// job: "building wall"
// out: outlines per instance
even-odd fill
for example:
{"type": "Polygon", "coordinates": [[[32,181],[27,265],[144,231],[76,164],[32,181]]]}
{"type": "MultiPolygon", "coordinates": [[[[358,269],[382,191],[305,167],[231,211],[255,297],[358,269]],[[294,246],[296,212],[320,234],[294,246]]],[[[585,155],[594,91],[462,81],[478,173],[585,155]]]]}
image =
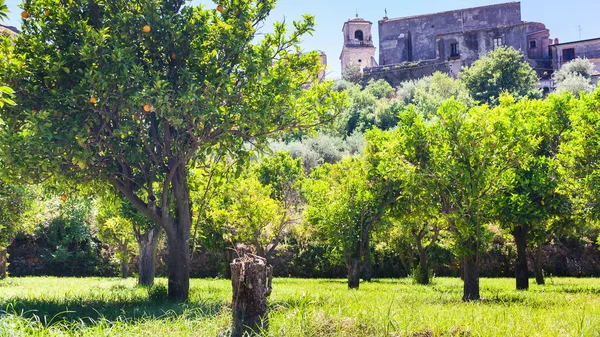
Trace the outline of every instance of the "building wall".
{"type": "Polygon", "coordinates": [[[509,3],[482,7],[458,10],[418,16],[393,19],[387,19],[379,21],[380,65],[387,65],[416,60],[430,60],[437,58],[436,36],[460,33],[467,31],[478,31],[495,28],[501,26],[510,26],[522,23],[521,19],[520,2],[509,3]]]}
{"type": "Polygon", "coordinates": [[[560,68],[566,61],[563,57],[563,50],[573,48],[575,54],[575,58],[586,58],[595,64],[595,70],[600,72],[600,39],[592,39],[594,40],[579,41],[555,45],[551,45],[552,59],[552,63],[555,70],[559,70],[560,68]]]}
{"type": "Polygon", "coordinates": [[[535,23],[522,23],[520,24],[503,27],[446,34],[436,36],[437,54],[435,55],[443,61],[447,61],[451,63],[451,71],[454,75],[464,66],[468,66],[495,48],[494,43],[494,39],[502,39],[503,45],[510,46],[522,52],[533,67],[547,72],[551,72],[551,68],[549,64],[549,54],[548,50],[549,32],[543,24],[535,23]],[[452,56],[451,51],[451,44],[458,43],[459,56],[452,56]],[[530,41],[535,41],[535,47],[531,48],[530,41]]]}
{"type": "Polygon", "coordinates": [[[431,75],[436,72],[450,73],[449,62],[429,61],[414,63],[406,63],[386,66],[368,69],[365,69],[363,79],[365,86],[371,79],[376,80],[383,79],[395,87],[399,86],[403,82],[408,80],[417,79],[431,75]]]}

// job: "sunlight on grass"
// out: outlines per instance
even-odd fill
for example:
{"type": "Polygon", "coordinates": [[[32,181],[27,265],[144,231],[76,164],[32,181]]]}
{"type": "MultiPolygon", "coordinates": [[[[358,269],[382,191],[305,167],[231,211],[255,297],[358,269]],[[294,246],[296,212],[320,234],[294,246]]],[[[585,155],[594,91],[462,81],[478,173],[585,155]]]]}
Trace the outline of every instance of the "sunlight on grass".
{"type": "MultiPolygon", "coordinates": [[[[409,279],[391,280],[387,279],[361,284],[360,290],[348,291],[344,280],[318,280],[276,279],[270,302],[270,336],[600,336],[600,279],[551,278],[545,286],[532,285],[528,292],[515,291],[513,279],[482,279],[482,302],[466,303],[461,302],[462,284],[459,279],[437,278],[432,286],[415,286],[409,279]]],[[[191,297],[187,303],[170,303],[146,288],[136,286],[136,279],[27,277],[0,281],[0,336],[227,336],[231,320],[229,305],[231,292],[229,280],[192,280],[191,297]]],[[[157,292],[165,291],[166,279],[158,279],[157,292]]]]}

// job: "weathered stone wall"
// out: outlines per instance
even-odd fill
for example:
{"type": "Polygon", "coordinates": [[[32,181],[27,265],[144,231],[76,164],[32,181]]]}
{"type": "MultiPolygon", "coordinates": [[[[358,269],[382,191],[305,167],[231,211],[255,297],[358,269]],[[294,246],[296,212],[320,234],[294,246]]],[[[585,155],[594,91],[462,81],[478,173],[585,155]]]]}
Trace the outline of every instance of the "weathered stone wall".
{"type": "Polygon", "coordinates": [[[509,3],[466,9],[409,17],[383,20],[379,21],[380,65],[395,64],[408,61],[435,59],[437,55],[436,35],[450,34],[467,31],[491,29],[496,27],[517,25],[522,23],[521,19],[520,2],[509,3]]]}
{"type": "Polygon", "coordinates": [[[445,73],[451,73],[448,62],[443,62],[436,60],[428,60],[426,61],[410,63],[405,63],[389,66],[381,66],[375,68],[365,69],[363,78],[364,84],[368,83],[371,79],[375,80],[384,79],[394,87],[399,86],[402,82],[413,79],[416,79],[431,75],[435,72],[438,71],[445,73]]]}

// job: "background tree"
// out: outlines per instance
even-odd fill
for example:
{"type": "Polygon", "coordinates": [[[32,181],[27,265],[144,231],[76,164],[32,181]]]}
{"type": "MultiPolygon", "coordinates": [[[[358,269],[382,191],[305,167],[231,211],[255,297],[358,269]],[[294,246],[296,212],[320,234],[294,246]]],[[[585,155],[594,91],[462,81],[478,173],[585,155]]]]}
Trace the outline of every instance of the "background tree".
{"type": "MultiPolygon", "coordinates": [[[[14,105],[15,103],[12,99],[14,96],[14,91],[9,87],[4,85],[4,80],[0,80],[0,110],[6,104],[14,105]]],[[[0,22],[5,20],[8,16],[5,14],[9,12],[4,0],[0,0],[0,22]]],[[[2,53],[0,56],[3,65],[0,65],[0,67],[7,67],[13,60],[13,56],[10,54],[6,54],[2,53]]],[[[0,29],[0,37],[1,43],[9,45],[11,43],[7,37],[9,37],[12,35],[4,36],[4,32],[0,29]]]]}
{"type": "Polygon", "coordinates": [[[130,245],[134,239],[131,221],[117,215],[108,213],[106,209],[103,209],[96,218],[99,232],[99,238],[103,241],[117,246],[117,257],[119,258],[121,267],[121,277],[125,278],[129,277],[129,257],[131,248],[130,245]]]}
{"type": "Polygon", "coordinates": [[[17,90],[18,107],[1,110],[7,129],[21,132],[3,132],[1,155],[12,168],[11,174],[43,178],[58,172],[109,182],[139,211],[166,230],[169,253],[168,263],[169,299],[187,300],[189,289],[189,244],[192,219],[188,179],[190,167],[218,149],[225,149],[242,164],[250,157],[243,143],[251,142],[260,149],[265,146],[267,137],[288,129],[303,129],[331,118],[330,107],[344,105],[331,103],[342,94],[329,94],[329,83],[318,83],[321,67],[318,53],[299,54],[300,37],[313,31],[314,18],[307,16],[294,23],[294,30],[288,33],[284,24],[276,23],[273,30],[255,42],[257,30],[273,8],[275,0],[221,1],[222,11],[196,6],[183,6],[183,1],[101,1],[63,4],[48,0],[32,0],[23,5],[29,16],[12,46],[3,45],[2,54],[13,53],[23,58],[23,62],[3,70],[0,76],[17,90]]]}
{"type": "Polygon", "coordinates": [[[411,107],[403,113],[398,127],[388,137],[389,141],[379,150],[382,154],[382,167],[388,176],[401,181],[410,181],[424,192],[417,194],[427,196],[424,200],[431,204],[448,223],[448,229],[452,234],[456,251],[462,260],[464,280],[464,300],[479,300],[479,273],[480,253],[487,238],[485,225],[490,219],[489,206],[494,194],[507,173],[524,162],[523,153],[527,153],[536,142],[526,131],[524,121],[531,117],[532,110],[508,107],[515,101],[506,100],[507,106],[491,110],[485,106],[468,109],[451,99],[438,109],[434,119],[428,120],[411,107]]]}
{"type": "Polygon", "coordinates": [[[465,83],[473,98],[478,101],[492,105],[500,104],[499,98],[502,93],[507,92],[518,100],[526,97],[531,98],[541,98],[541,92],[538,88],[539,83],[538,78],[534,70],[524,58],[522,53],[510,47],[500,47],[474,62],[471,66],[464,69],[459,76],[465,83]]]}
{"type": "MultiPolygon", "coordinates": [[[[369,241],[372,229],[380,222],[385,213],[387,207],[397,199],[380,183],[368,177],[367,164],[363,158],[347,158],[336,164],[326,164],[316,169],[306,181],[304,190],[308,203],[306,214],[306,221],[315,227],[320,238],[339,250],[347,267],[348,288],[359,288],[361,266],[365,261],[365,256],[370,259],[370,254],[365,251],[370,249],[369,241]]],[[[370,260],[365,263],[369,269],[370,260]]]]}
{"type": "Polygon", "coordinates": [[[155,259],[157,242],[160,236],[160,227],[153,223],[146,217],[130,205],[121,195],[112,193],[101,197],[97,202],[98,213],[96,219],[100,239],[117,246],[118,250],[117,255],[121,263],[121,274],[123,278],[128,277],[129,273],[129,258],[131,250],[130,244],[134,241],[138,243],[138,284],[147,286],[153,284],[155,273],[156,260],[155,259]]]}
{"type": "Polygon", "coordinates": [[[587,227],[597,225],[600,212],[600,189],[598,188],[600,180],[600,168],[597,159],[600,154],[600,149],[598,145],[600,140],[600,105],[600,88],[593,92],[582,96],[579,100],[568,94],[560,96],[564,99],[556,101],[562,103],[560,108],[568,112],[568,121],[571,127],[565,135],[565,141],[558,154],[561,164],[561,170],[564,178],[561,187],[571,198],[575,214],[579,221],[587,227]]]}
{"type": "MultiPolygon", "coordinates": [[[[502,228],[510,232],[514,237],[517,250],[517,257],[515,266],[516,278],[516,288],[526,290],[529,286],[529,277],[527,257],[528,246],[535,245],[541,247],[547,240],[552,223],[557,224],[557,217],[563,216],[568,203],[564,195],[560,193],[558,187],[562,180],[559,170],[559,162],[556,157],[559,151],[564,135],[569,129],[569,111],[564,109],[568,98],[552,95],[544,101],[533,101],[528,104],[528,108],[538,113],[536,117],[530,120],[529,131],[532,137],[540,138],[540,143],[529,155],[528,163],[514,168],[497,195],[497,199],[493,204],[498,219],[502,228]]],[[[536,269],[536,278],[540,284],[543,280],[536,269]]],[[[535,258],[533,263],[536,267],[542,263],[535,258]]]]}
{"type": "Polygon", "coordinates": [[[19,232],[31,228],[32,212],[32,208],[35,196],[31,188],[10,185],[0,179],[0,279],[7,278],[7,271],[8,261],[7,250],[14,239],[15,235],[19,232]]]}

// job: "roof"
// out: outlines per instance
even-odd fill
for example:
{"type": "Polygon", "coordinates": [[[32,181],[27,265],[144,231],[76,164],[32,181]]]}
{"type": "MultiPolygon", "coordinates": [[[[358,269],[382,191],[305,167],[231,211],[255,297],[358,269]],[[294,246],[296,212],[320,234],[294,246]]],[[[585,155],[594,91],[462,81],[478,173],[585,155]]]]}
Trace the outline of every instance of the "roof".
{"type": "Polygon", "coordinates": [[[550,46],[555,46],[571,44],[587,42],[596,41],[600,42],[600,37],[596,38],[594,38],[582,40],[567,42],[555,44],[551,44],[550,46]]]}
{"type": "Polygon", "coordinates": [[[392,21],[410,19],[425,17],[433,16],[443,14],[451,13],[459,11],[465,11],[483,9],[488,8],[505,7],[517,4],[520,6],[520,2],[506,2],[508,3],[503,3],[483,6],[466,8],[451,10],[425,14],[409,16],[393,18],[391,18],[380,20],[380,22],[392,21]]]}
{"type": "Polygon", "coordinates": [[[7,31],[12,34],[18,34],[19,32],[19,30],[15,27],[11,26],[7,26],[0,24],[0,32],[7,31]]]}

